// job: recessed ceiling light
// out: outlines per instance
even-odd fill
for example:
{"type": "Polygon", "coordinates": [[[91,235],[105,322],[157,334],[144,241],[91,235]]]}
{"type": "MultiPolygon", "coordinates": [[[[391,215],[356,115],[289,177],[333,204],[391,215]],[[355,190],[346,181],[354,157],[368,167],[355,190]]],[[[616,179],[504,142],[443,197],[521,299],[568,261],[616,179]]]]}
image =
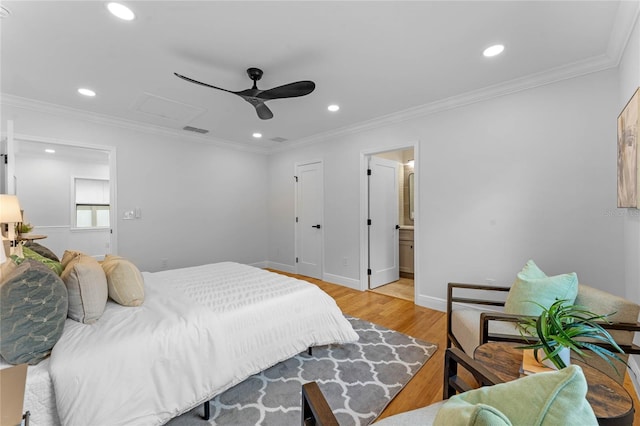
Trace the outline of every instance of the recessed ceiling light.
{"type": "Polygon", "coordinates": [[[135,19],[135,14],[126,6],[120,3],[115,2],[111,2],[107,4],[108,10],[114,15],[120,19],[129,21],[135,19]]]}
{"type": "Polygon", "coordinates": [[[48,153],[52,154],[56,152],[54,149],[45,149],[45,152],[48,153]]]}
{"type": "Polygon", "coordinates": [[[85,88],[79,88],[77,92],[85,96],[92,97],[96,96],[96,93],[92,90],[85,88]]]}
{"type": "Polygon", "coordinates": [[[262,136],[262,134],[258,132],[254,132],[252,136],[255,138],[261,138],[262,136]]]}
{"type": "Polygon", "coordinates": [[[339,110],[340,109],[339,105],[335,104],[331,104],[333,105],[329,105],[327,109],[332,112],[335,112],[339,110]]]}
{"type": "Polygon", "coordinates": [[[504,50],[504,45],[498,44],[486,48],[483,52],[484,57],[492,57],[501,54],[504,50]]]}

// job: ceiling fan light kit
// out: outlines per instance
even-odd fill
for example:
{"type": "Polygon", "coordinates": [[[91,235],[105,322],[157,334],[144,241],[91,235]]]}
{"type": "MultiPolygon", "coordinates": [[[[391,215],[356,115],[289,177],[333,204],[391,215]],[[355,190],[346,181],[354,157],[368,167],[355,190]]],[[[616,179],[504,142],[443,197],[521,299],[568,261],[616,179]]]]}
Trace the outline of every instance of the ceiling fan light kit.
{"type": "Polygon", "coordinates": [[[257,89],[257,81],[262,78],[263,72],[260,68],[251,67],[246,70],[249,77],[253,82],[252,88],[241,91],[232,91],[201,82],[174,72],[176,76],[187,81],[207,87],[235,94],[254,106],[259,118],[265,120],[273,118],[273,114],[269,108],[263,103],[269,100],[296,97],[304,96],[310,94],[315,88],[315,83],[312,81],[300,81],[291,83],[266,90],[257,89]]]}

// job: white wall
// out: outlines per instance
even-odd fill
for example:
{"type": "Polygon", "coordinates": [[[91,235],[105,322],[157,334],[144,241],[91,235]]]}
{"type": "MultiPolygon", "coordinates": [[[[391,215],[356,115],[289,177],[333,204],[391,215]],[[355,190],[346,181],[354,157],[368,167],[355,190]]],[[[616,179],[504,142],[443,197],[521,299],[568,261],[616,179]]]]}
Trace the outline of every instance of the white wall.
{"type": "Polygon", "coordinates": [[[18,176],[17,188],[22,208],[28,221],[39,226],[71,226],[70,209],[72,202],[71,176],[99,179],[109,179],[109,164],[100,164],[60,157],[55,155],[35,157],[27,153],[23,154],[16,153],[16,176],[18,176]]]}
{"type": "Polygon", "coordinates": [[[440,307],[449,281],[484,283],[488,277],[509,285],[527,260],[533,258],[548,275],[576,271],[581,281],[620,295],[625,295],[624,218],[616,215],[616,120],[618,101],[617,70],[609,70],[532,89],[375,129],[328,139],[322,142],[271,155],[270,166],[270,261],[293,265],[293,185],[291,177],[294,162],[322,158],[325,165],[325,274],[342,277],[341,281],[359,280],[360,213],[359,209],[360,183],[359,157],[363,152],[420,141],[418,154],[420,203],[416,214],[420,233],[415,235],[420,275],[417,282],[420,304],[440,307]],[[341,264],[343,256],[350,260],[348,267],[341,264]],[[282,256],[273,255],[276,246],[282,256]]]}
{"type": "Polygon", "coordinates": [[[16,189],[26,221],[35,226],[33,233],[47,235],[47,240],[37,241],[49,248],[61,258],[66,248],[73,248],[98,258],[111,253],[109,230],[70,230],[75,223],[70,213],[73,202],[72,177],[78,177],[100,179],[109,179],[109,169],[106,152],[101,163],[89,159],[70,156],[61,156],[60,150],[55,154],[35,153],[31,150],[19,149],[30,142],[17,140],[16,166],[15,173],[17,180],[16,189]]]}
{"type": "MultiPolygon", "coordinates": [[[[619,209],[624,218],[624,237],[626,266],[625,270],[626,276],[626,296],[640,304],[640,210],[634,209],[619,209]]],[[[630,38],[621,61],[619,69],[620,87],[617,108],[618,113],[622,110],[640,84],[640,20],[636,20],[635,28],[630,38]]]]}
{"type": "Polygon", "coordinates": [[[26,108],[2,103],[2,130],[6,131],[6,121],[13,119],[16,134],[117,147],[117,230],[119,254],[129,258],[143,270],[161,270],[161,259],[167,259],[167,267],[174,268],[226,260],[253,263],[263,262],[267,256],[267,219],[265,214],[267,202],[267,159],[264,154],[244,152],[203,143],[158,132],[152,133],[125,126],[117,127],[82,116],[77,117],[49,112],[50,108],[26,108]],[[122,220],[123,212],[138,207],[142,212],[142,220],[122,220]]]}
{"type": "MultiPolygon", "coordinates": [[[[624,224],[624,240],[623,238],[625,261],[625,296],[636,303],[640,303],[640,210],[634,209],[618,209],[617,213],[622,217],[624,224]]],[[[616,111],[620,112],[624,107],[634,92],[640,85],[640,21],[638,18],[621,60],[619,68],[619,97],[616,111]]],[[[630,375],[638,392],[638,384],[638,378],[640,374],[640,356],[632,356],[629,364],[634,371],[635,375],[630,375]]],[[[636,338],[635,343],[639,344],[640,338],[636,338]]]]}

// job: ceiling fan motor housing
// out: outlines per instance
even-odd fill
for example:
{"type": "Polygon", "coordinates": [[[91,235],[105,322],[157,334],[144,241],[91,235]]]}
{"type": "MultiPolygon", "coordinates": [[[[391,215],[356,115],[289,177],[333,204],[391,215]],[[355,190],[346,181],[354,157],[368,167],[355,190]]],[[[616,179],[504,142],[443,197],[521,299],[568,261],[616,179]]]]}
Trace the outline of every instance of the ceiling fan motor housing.
{"type": "Polygon", "coordinates": [[[252,80],[256,81],[260,80],[263,74],[263,73],[262,69],[252,67],[247,69],[247,73],[252,80]]]}

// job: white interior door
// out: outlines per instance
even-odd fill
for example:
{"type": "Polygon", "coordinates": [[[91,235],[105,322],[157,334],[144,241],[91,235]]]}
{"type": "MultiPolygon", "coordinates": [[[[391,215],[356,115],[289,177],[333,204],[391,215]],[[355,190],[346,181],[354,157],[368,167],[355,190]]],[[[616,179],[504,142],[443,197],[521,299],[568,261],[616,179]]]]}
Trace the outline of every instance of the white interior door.
{"type": "Polygon", "coordinates": [[[296,273],[314,278],[321,279],[322,275],[323,219],[322,211],[323,207],[323,172],[322,163],[317,162],[309,164],[297,165],[296,170],[297,183],[296,191],[296,273]]]}
{"type": "Polygon", "coordinates": [[[14,137],[13,122],[12,120],[8,120],[7,125],[7,136],[2,142],[0,150],[1,158],[0,156],[1,164],[0,169],[1,173],[0,180],[0,193],[16,195],[15,156],[16,142],[14,137]]]}
{"type": "Polygon", "coordinates": [[[369,287],[374,288],[399,280],[399,231],[398,227],[399,197],[399,185],[398,181],[399,163],[394,161],[372,156],[369,160],[369,218],[369,268],[370,272],[369,287]]]}

